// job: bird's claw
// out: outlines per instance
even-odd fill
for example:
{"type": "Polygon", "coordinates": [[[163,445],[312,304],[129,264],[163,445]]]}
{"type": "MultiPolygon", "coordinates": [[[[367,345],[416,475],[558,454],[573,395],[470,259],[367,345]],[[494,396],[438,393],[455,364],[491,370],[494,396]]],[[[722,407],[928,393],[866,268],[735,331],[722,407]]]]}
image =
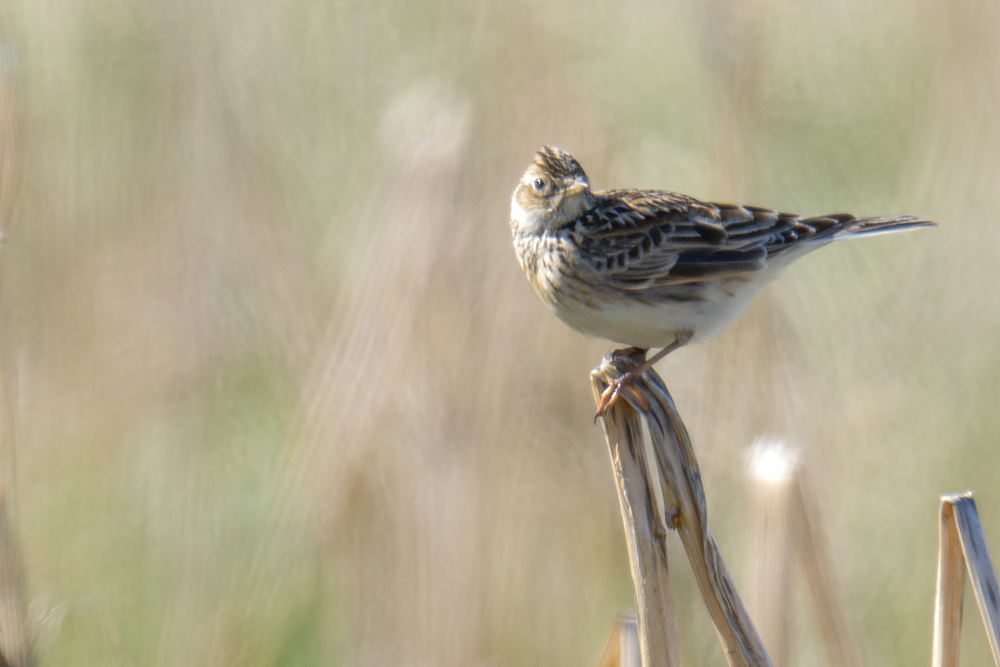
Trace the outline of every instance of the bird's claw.
{"type": "Polygon", "coordinates": [[[605,414],[606,410],[614,404],[620,391],[622,376],[611,382],[606,388],[602,394],[595,417],[595,422],[605,414]]]}
{"type": "Polygon", "coordinates": [[[617,400],[623,387],[627,384],[635,380],[637,376],[634,372],[628,372],[618,377],[609,384],[602,394],[595,417],[595,423],[598,418],[603,417],[607,410],[612,407],[617,400]]]}

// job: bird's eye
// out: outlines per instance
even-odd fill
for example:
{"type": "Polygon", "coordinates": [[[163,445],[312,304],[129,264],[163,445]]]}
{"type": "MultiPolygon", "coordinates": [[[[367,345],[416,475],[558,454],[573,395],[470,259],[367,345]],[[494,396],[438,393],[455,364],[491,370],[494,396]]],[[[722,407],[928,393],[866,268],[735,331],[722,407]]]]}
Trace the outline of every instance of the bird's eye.
{"type": "Polygon", "coordinates": [[[546,183],[543,178],[539,177],[533,181],[533,186],[536,191],[540,193],[544,191],[546,187],[546,183]]]}

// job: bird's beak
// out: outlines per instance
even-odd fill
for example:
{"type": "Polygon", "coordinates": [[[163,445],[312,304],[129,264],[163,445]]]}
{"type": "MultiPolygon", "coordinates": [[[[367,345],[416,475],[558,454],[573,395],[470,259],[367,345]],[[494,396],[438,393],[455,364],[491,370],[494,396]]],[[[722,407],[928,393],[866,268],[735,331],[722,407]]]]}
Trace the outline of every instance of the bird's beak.
{"type": "Polygon", "coordinates": [[[589,187],[589,183],[585,180],[579,178],[574,180],[572,184],[566,189],[565,194],[566,197],[573,197],[586,191],[589,187]]]}

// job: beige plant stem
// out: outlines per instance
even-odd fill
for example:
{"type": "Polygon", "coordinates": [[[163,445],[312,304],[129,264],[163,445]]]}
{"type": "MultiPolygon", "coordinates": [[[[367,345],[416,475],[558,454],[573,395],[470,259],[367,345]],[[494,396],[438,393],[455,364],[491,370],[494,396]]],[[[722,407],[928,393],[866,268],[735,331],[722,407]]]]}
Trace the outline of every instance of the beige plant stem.
{"type": "MultiPolygon", "coordinates": [[[[626,540],[638,608],[640,647],[643,667],[677,667],[681,664],[677,621],[671,592],[667,558],[666,527],[658,507],[652,481],[655,471],[647,459],[640,416],[637,411],[619,402],[604,414],[604,423],[626,536],[626,540]]],[[[595,374],[593,385],[598,403],[609,382],[597,390],[599,379],[595,374]]]]}
{"type": "MultiPolygon", "coordinates": [[[[619,400],[605,412],[604,422],[618,486],[639,612],[643,665],[679,664],[676,626],[658,625],[665,622],[658,610],[672,610],[666,560],[665,535],[660,535],[663,519],[656,521],[654,479],[660,482],[668,525],[677,530],[692,566],[695,577],[731,667],[771,667],[771,661],[753,624],[709,529],[699,469],[688,434],[664,383],[653,369],[622,388],[619,400]],[[641,417],[646,419],[656,466],[639,464],[632,473],[617,460],[645,460],[646,449],[641,424],[641,417]],[[641,507],[644,513],[636,514],[635,506],[641,507]],[[672,645],[661,649],[664,642],[672,645]]],[[[632,356],[609,356],[591,373],[595,401],[616,378],[643,365],[642,352],[632,356]]]]}
{"type": "Polygon", "coordinates": [[[942,496],[939,526],[939,552],[932,663],[934,667],[957,667],[960,657],[962,609],[965,576],[963,571],[967,568],[996,664],[1000,665],[1000,591],[992,559],[971,493],[942,496]]]}

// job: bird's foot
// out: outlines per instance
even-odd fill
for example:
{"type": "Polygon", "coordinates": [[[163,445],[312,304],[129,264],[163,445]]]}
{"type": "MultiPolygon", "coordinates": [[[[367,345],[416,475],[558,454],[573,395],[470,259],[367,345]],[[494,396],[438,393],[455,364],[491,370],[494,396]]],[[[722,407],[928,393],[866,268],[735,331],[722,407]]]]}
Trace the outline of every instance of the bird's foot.
{"type": "MultiPolygon", "coordinates": [[[[651,358],[646,360],[633,370],[625,373],[611,382],[602,394],[595,419],[603,417],[605,413],[617,400],[624,386],[633,382],[669,353],[688,343],[693,335],[688,332],[678,334],[673,342],[659,351],[651,358]]],[[[613,359],[625,356],[644,358],[646,350],[642,348],[631,347],[615,350],[612,354],[613,359]]]]}
{"type": "Polygon", "coordinates": [[[603,417],[607,409],[613,406],[617,400],[623,387],[637,379],[642,373],[637,369],[626,373],[613,380],[602,393],[595,418],[603,417]]]}

